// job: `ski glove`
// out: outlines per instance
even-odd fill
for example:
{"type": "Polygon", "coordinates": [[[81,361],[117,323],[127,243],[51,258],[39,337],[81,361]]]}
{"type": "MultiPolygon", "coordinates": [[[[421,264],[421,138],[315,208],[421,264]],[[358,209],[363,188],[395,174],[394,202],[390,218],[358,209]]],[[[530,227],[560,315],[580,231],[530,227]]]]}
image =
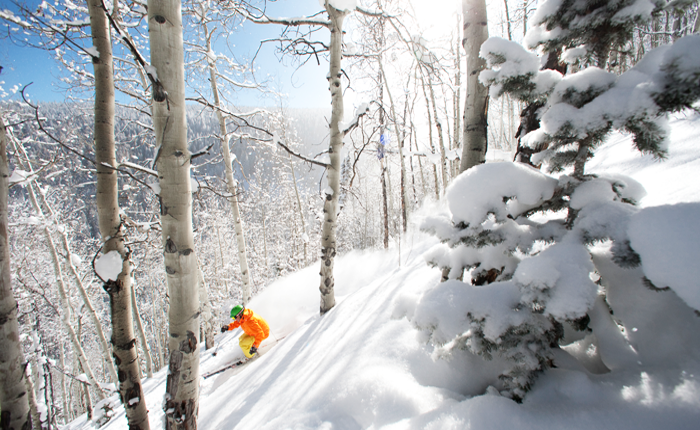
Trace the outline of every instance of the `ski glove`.
{"type": "Polygon", "coordinates": [[[228,331],[229,327],[229,326],[226,325],[221,327],[221,332],[224,333],[227,331],[228,331]]]}
{"type": "Polygon", "coordinates": [[[250,355],[256,354],[257,352],[257,348],[255,346],[251,346],[250,350],[249,351],[250,355]]]}

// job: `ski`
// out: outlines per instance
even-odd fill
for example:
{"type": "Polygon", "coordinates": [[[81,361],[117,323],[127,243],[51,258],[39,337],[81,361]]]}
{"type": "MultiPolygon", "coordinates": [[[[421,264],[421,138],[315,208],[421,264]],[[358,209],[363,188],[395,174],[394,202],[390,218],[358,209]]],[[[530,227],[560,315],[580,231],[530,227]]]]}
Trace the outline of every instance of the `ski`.
{"type": "Polygon", "coordinates": [[[255,359],[266,352],[286,337],[286,335],[278,338],[273,335],[273,341],[267,342],[259,348],[257,353],[253,356],[249,358],[245,358],[214,371],[203,374],[201,377],[205,379],[212,376],[223,372],[229,369],[235,368],[243,365],[255,359]]]}
{"type": "Polygon", "coordinates": [[[201,376],[205,379],[212,376],[223,372],[229,369],[241,366],[252,360],[258,356],[257,354],[251,358],[247,358],[228,365],[217,370],[207,373],[206,373],[201,376]]]}

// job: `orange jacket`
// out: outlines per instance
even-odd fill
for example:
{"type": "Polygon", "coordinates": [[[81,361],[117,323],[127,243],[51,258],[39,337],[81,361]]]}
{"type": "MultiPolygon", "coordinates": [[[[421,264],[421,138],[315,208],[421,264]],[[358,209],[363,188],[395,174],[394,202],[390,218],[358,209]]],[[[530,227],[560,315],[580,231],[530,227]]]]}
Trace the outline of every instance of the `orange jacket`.
{"type": "Polygon", "coordinates": [[[257,348],[263,340],[269,336],[269,327],[267,323],[263,318],[256,314],[251,310],[246,308],[243,312],[243,317],[240,323],[235,320],[229,324],[229,330],[233,330],[239,327],[247,334],[254,337],[255,341],[253,345],[257,348]]]}

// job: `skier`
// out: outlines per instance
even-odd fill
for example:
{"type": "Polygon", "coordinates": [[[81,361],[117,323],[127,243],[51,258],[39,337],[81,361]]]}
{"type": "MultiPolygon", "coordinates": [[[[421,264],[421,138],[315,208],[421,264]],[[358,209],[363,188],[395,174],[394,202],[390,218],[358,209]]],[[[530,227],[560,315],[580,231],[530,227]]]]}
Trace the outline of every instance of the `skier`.
{"type": "Polygon", "coordinates": [[[265,320],[251,310],[239,305],[235,305],[231,311],[231,317],[235,320],[228,325],[222,326],[221,333],[241,327],[244,333],[239,338],[239,344],[246,357],[250,358],[257,353],[257,349],[263,340],[269,336],[269,326],[265,320]]]}

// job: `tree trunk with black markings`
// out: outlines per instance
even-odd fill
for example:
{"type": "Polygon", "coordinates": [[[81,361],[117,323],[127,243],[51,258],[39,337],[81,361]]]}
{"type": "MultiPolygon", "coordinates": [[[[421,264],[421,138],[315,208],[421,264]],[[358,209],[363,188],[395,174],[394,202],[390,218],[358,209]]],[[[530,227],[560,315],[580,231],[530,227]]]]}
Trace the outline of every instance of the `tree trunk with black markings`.
{"type": "Polygon", "coordinates": [[[114,129],[115,102],[112,51],[108,19],[101,0],[88,0],[91,28],[92,42],[100,56],[93,57],[93,64],[95,80],[95,116],[94,133],[97,180],[96,193],[99,227],[103,242],[102,247],[102,255],[115,251],[119,253],[122,261],[122,269],[116,280],[105,280],[103,287],[110,297],[110,312],[112,324],[112,345],[114,361],[117,367],[118,389],[121,401],[125,408],[129,429],[149,430],[148,412],[141,383],[141,377],[133,325],[132,303],[131,264],[125,244],[125,238],[119,213],[118,196],[118,181],[114,129]]]}
{"type": "Polygon", "coordinates": [[[327,171],[327,178],[328,186],[325,191],[322,232],[321,239],[321,251],[320,288],[321,296],[320,313],[323,315],[335,306],[333,270],[337,247],[336,240],[338,201],[340,193],[340,180],[341,154],[344,134],[339,125],[343,119],[343,94],[341,85],[342,33],[343,21],[348,12],[338,10],[326,2],[326,9],[329,15],[331,36],[330,49],[330,69],[328,77],[332,101],[332,110],[330,124],[330,141],[329,145],[330,165],[327,171]]]}
{"type": "Polygon", "coordinates": [[[485,60],[479,57],[479,50],[488,37],[487,14],[485,0],[463,0],[463,13],[464,19],[462,44],[466,52],[467,60],[466,95],[463,126],[463,145],[460,172],[485,162],[485,157],[487,149],[487,125],[488,89],[478,81],[479,74],[485,67],[485,60]]]}
{"type": "Polygon", "coordinates": [[[195,430],[197,426],[199,388],[199,353],[200,314],[198,269],[193,236],[191,182],[190,174],[191,156],[187,146],[183,36],[181,2],[174,0],[148,0],[148,16],[151,64],[155,71],[153,90],[153,120],[158,150],[156,160],[160,186],[162,237],[164,248],[164,261],[170,302],[169,313],[169,338],[168,342],[170,354],[164,406],[166,419],[165,429],[195,430]]]}

